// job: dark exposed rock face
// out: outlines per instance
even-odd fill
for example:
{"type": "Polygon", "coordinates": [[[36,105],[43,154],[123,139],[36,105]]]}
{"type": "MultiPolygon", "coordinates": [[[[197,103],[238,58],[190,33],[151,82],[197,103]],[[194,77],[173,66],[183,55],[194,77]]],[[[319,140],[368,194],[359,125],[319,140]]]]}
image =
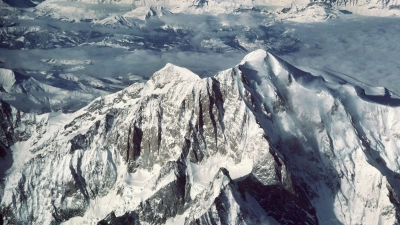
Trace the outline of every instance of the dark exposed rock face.
{"type": "Polygon", "coordinates": [[[37,115],[21,113],[6,104],[1,105],[1,137],[3,161],[12,153],[15,163],[2,170],[10,172],[2,183],[0,212],[5,223],[57,224],[63,222],[76,223],[125,224],[303,224],[348,223],[348,218],[361,223],[372,221],[397,222],[399,177],[394,168],[395,163],[387,154],[395,154],[400,128],[397,124],[392,125],[384,118],[397,116],[399,108],[362,100],[351,86],[332,84],[297,69],[269,53],[258,51],[248,55],[239,66],[222,72],[211,78],[201,79],[185,69],[170,65],[158,72],[145,84],[136,84],[118,93],[96,100],[78,112],[68,115],[37,115]],[[366,118],[372,113],[392,134],[373,131],[364,128],[380,126],[366,118]],[[362,106],[360,112],[352,109],[352,103],[362,106]],[[384,133],[388,141],[381,140],[384,133]],[[363,211],[357,211],[360,204],[363,211]],[[352,210],[351,214],[342,215],[352,210]]]}
{"type": "MultiPolygon", "coordinates": [[[[169,218],[176,216],[178,212],[182,213],[185,202],[185,196],[187,199],[186,179],[184,171],[180,172],[178,168],[173,168],[179,171],[174,171],[176,176],[176,180],[168,184],[155,193],[152,197],[143,202],[141,202],[137,210],[139,215],[140,220],[150,223],[157,224],[165,224],[166,220],[169,218]]],[[[184,167],[184,165],[175,165],[178,167],[184,167]]]]}
{"type": "Polygon", "coordinates": [[[15,109],[7,103],[1,100],[0,101],[0,118],[2,118],[0,121],[0,154],[3,159],[6,155],[7,149],[13,144],[17,142],[24,141],[28,140],[31,136],[30,131],[30,125],[32,125],[31,121],[27,120],[26,114],[20,112],[15,109]],[[26,125],[25,129],[20,125],[26,125]]]}
{"type": "Polygon", "coordinates": [[[279,185],[264,185],[253,176],[251,175],[243,181],[239,182],[239,188],[242,193],[247,193],[256,200],[264,211],[268,212],[268,215],[272,217],[280,224],[318,224],[318,220],[316,216],[316,211],[307,198],[303,193],[297,193],[297,195],[290,192],[279,185]]]}

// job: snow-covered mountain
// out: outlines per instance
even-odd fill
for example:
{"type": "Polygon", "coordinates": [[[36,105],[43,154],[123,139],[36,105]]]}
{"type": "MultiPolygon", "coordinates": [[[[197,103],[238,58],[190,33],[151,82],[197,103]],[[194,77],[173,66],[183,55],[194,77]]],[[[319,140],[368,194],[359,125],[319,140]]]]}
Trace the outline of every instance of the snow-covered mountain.
{"type": "Polygon", "coordinates": [[[236,67],[220,72],[212,77],[201,79],[189,70],[169,64],[155,74],[145,83],[137,83],[117,93],[99,98],[77,112],[70,114],[53,113],[40,115],[23,113],[2,101],[0,109],[1,130],[0,174],[4,174],[1,184],[1,216],[6,224],[226,224],[397,224],[399,216],[400,169],[398,160],[400,147],[400,99],[385,88],[363,88],[333,75],[320,77],[300,70],[268,52],[258,50],[249,54],[236,67]]]}
{"type": "MultiPolygon", "coordinates": [[[[399,3],[395,0],[381,1],[371,1],[367,0],[355,1],[347,0],[327,1],[321,0],[323,1],[297,0],[293,1],[285,0],[276,1],[270,0],[246,0],[242,1],[234,0],[183,0],[161,0],[163,1],[155,0],[77,0],[80,2],[95,4],[130,4],[138,6],[175,6],[179,7],[186,6],[204,6],[218,4],[237,4],[250,6],[259,5],[278,5],[282,6],[289,5],[292,3],[299,4],[306,4],[314,2],[324,2],[336,5],[343,6],[374,6],[380,8],[397,5],[399,3]]],[[[45,0],[48,2],[55,2],[61,0],[45,0]]],[[[68,0],[71,1],[77,1],[75,0],[68,0]]],[[[19,1],[23,2],[22,0],[19,1]]]]}
{"type": "MultiPolygon", "coordinates": [[[[128,86],[121,81],[109,78],[100,80],[87,76],[82,76],[78,77],[72,73],[61,73],[56,71],[52,73],[38,73],[34,74],[30,73],[23,74],[12,70],[4,69],[0,69],[0,99],[7,102],[23,112],[29,112],[42,113],[54,111],[72,112],[81,108],[89,103],[97,97],[107,95],[128,86]]],[[[73,62],[75,66],[79,66],[79,62],[73,62]]],[[[52,63],[58,63],[54,59],[52,63]]]]}
{"type": "MultiPolygon", "coordinates": [[[[314,5],[315,3],[322,4],[327,4],[332,6],[339,10],[344,10],[348,12],[353,12],[364,15],[375,16],[385,16],[400,15],[400,4],[397,0],[377,1],[363,0],[359,1],[345,0],[323,0],[319,1],[305,0],[281,0],[277,1],[269,0],[195,0],[107,0],[57,0],[35,1],[26,0],[10,1],[4,1],[12,6],[23,7],[33,7],[37,6],[37,13],[42,14],[56,16],[60,14],[61,18],[67,16],[71,18],[76,17],[97,17],[101,15],[101,10],[96,10],[96,7],[86,7],[89,5],[124,5],[129,8],[130,6],[139,7],[162,7],[167,9],[174,13],[210,13],[215,14],[226,13],[230,13],[242,10],[248,10],[258,6],[279,7],[288,7],[293,4],[302,9],[308,8],[309,4],[314,5]]],[[[143,14],[140,17],[144,16],[148,13],[141,9],[143,14]]],[[[306,9],[310,13],[312,10],[306,9]]]]}

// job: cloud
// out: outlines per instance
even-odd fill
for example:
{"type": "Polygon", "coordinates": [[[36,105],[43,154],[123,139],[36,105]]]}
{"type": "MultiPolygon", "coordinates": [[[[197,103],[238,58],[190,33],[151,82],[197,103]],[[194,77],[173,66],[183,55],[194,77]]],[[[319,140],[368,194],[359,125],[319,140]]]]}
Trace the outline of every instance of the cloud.
{"type": "Polygon", "coordinates": [[[133,74],[147,78],[169,62],[189,69],[203,77],[213,75],[219,71],[236,65],[248,51],[258,48],[270,50],[295,65],[333,71],[350,75],[372,85],[385,86],[400,94],[400,82],[398,78],[400,51],[400,45],[395,44],[400,33],[399,18],[361,18],[351,14],[346,18],[333,19],[322,23],[312,23],[306,24],[286,22],[274,22],[270,15],[250,11],[245,13],[232,14],[206,15],[173,14],[137,22],[137,27],[103,27],[87,23],[71,23],[45,18],[34,20],[19,21],[20,26],[40,26],[55,35],[59,35],[75,33],[81,43],[68,48],[13,50],[1,49],[0,60],[5,68],[53,72],[57,71],[73,73],[77,76],[89,76],[97,78],[116,77],[126,77],[133,74]],[[79,67],[71,65],[57,66],[47,64],[41,61],[49,58],[63,60],[90,60],[92,64],[79,67]],[[124,46],[125,48],[116,47],[117,45],[124,46]]]}
{"type": "Polygon", "coordinates": [[[27,51],[19,50],[6,50],[0,52],[0,61],[5,62],[5,67],[7,68],[31,71],[45,71],[49,72],[56,71],[74,73],[78,76],[89,76],[98,78],[124,76],[129,74],[133,74],[148,78],[155,72],[160,69],[167,63],[172,63],[179,66],[188,68],[201,76],[211,76],[221,70],[232,67],[237,64],[246,53],[243,52],[219,54],[214,52],[179,52],[175,51],[167,52],[162,52],[154,50],[143,50],[127,51],[123,49],[106,48],[94,46],[88,46],[65,49],[39,50],[31,50],[27,51]],[[52,65],[43,61],[47,59],[85,61],[91,61],[90,65],[84,65],[80,64],[76,65],[52,65]]]}
{"type": "Polygon", "coordinates": [[[400,45],[398,44],[398,38],[400,34],[399,18],[377,18],[359,17],[355,15],[350,15],[349,18],[343,18],[327,21],[323,23],[308,24],[288,23],[284,26],[294,29],[301,42],[300,50],[281,56],[296,66],[315,68],[322,70],[328,70],[345,74],[373,86],[383,86],[388,88],[398,94],[400,94],[400,66],[399,62],[400,56],[400,45]]]}

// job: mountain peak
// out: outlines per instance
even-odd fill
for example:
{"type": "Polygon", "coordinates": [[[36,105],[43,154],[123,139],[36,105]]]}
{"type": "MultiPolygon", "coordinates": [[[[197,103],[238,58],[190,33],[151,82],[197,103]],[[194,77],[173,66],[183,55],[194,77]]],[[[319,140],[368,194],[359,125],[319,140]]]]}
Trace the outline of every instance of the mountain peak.
{"type": "Polygon", "coordinates": [[[242,65],[258,71],[262,71],[266,68],[270,68],[270,69],[275,75],[279,75],[283,69],[283,65],[286,64],[285,62],[269,52],[261,49],[259,49],[247,54],[241,62],[240,65],[242,65]]]}
{"type": "Polygon", "coordinates": [[[184,85],[189,82],[190,83],[194,83],[194,81],[199,80],[200,77],[188,69],[177,66],[170,63],[166,63],[165,67],[153,74],[153,76],[147,81],[143,90],[144,95],[156,94],[167,93],[170,88],[179,84],[184,85]]]}
{"type": "Polygon", "coordinates": [[[361,224],[378,223],[393,224],[397,222],[399,188],[397,158],[399,154],[400,126],[398,105],[382,104],[382,93],[390,94],[384,89],[367,92],[348,84],[336,85],[298,69],[276,56],[263,50],[257,50],[247,55],[238,67],[224,71],[212,78],[201,79],[189,70],[169,63],[153,75],[144,85],[132,86],[130,92],[125,91],[97,100],[84,111],[54,118],[24,114],[8,113],[4,119],[3,141],[14,144],[7,152],[15,158],[12,170],[8,170],[3,189],[0,213],[6,223],[27,223],[27,217],[36,224],[48,224],[59,221],[74,224],[94,223],[100,219],[109,220],[108,213],[116,221],[137,221],[141,223],[176,224],[193,221],[220,221],[224,224],[232,223],[240,216],[246,224],[270,224],[257,218],[261,215],[273,224],[295,221],[301,224],[318,224],[318,222],[349,223],[346,218],[340,217],[345,210],[351,220],[361,224]],[[25,164],[21,157],[29,150],[30,158],[25,164]],[[357,209],[369,201],[371,206],[357,209]],[[58,192],[48,193],[49,188],[58,192]],[[53,205],[49,211],[45,205],[53,205]]]}
{"type": "Polygon", "coordinates": [[[250,63],[254,62],[258,62],[262,61],[266,58],[269,53],[267,51],[260,49],[251,52],[244,57],[240,64],[244,64],[248,62],[250,63]]]}
{"type": "Polygon", "coordinates": [[[169,63],[167,63],[163,68],[155,73],[151,78],[154,82],[161,83],[167,83],[179,81],[189,81],[189,80],[193,81],[199,79],[200,79],[200,77],[191,71],[185,68],[177,66],[173,64],[169,63]]]}

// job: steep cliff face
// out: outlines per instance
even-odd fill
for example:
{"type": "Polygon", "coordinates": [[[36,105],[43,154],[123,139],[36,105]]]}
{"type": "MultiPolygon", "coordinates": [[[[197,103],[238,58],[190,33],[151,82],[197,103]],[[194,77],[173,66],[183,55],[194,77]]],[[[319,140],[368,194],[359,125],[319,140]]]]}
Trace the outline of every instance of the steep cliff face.
{"type": "Polygon", "coordinates": [[[239,65],[209,78],[202,79],[188,70],[169,64],[155,74],[144,84],[138,83],[112,95],[97,99],[86,107],[72,114],[23,114],[4,103],[2,109],[2,145],[8,156],[0,159],[9,166],[3,168],[1,214],[5,223],[56,224],[64,222],[68,224],[91,223],[112,224],[336,224],[340,222],[346,224],[395,224],[399,215],[399,168],[400,122],[396,116],[400,113],[400,100],[383,88],[362,89],[335,77],[317,77],[295,68],[272,54],[260,50],[249,54],[239,65]]]}

